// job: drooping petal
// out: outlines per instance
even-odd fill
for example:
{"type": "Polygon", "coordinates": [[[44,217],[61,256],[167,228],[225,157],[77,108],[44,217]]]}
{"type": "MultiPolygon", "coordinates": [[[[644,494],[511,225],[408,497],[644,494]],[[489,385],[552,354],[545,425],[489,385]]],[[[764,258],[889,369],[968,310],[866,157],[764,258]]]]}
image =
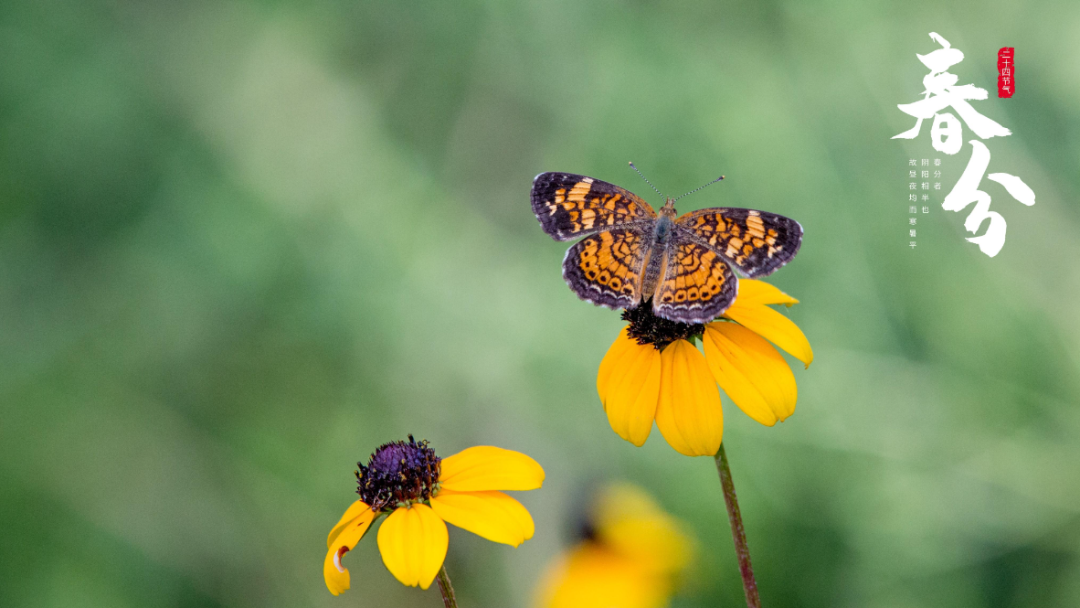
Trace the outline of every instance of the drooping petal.
{"type": "Polygon", "coordinates": [[[703,337],[703,345],[706,359],[716,381],[743,412],[760,423],[769,426],[783,420],[794,412],[797,396],[797,389],[795,379],[786,361],[766,340],[747,328],[731,322],[715,322],[707,325],[703,337]]]}
{"type": "Polygon", "coordinates": [[[448,546],[448,532],[445,524],[428,505],[417,503],[407,507],[398,507],[380,527],[377,537],[378,544],[383,561],[388,570],[403,584],[428,589],[443,564],[448,546]]]}
{"type": "Polygon", "coordinates": [[[795,323],[780,313],[763,304],[742,303],[737,298],[735,303],[726,311],[724,315],[765,338],[801,361],[808,367],[813,360],[813,351],[805,336],[795,323]]]}
{"type": "Polygon", "coordinates": [[[744,305],[755,304],[782,304],[789,307],[799,302],[799,301],[770,284],[759,280],[747,279],[739,279],[737,301],[741,300],[744,305]]]}
{"type": "Polygon", "coordinates": [[[670,445],[679,452],[689,456],[714,455],[718,450],[722,439],[723,421],[719,392],[705,358],[689,341],[679,339],[668,346],[661,352],[662,372],[659,402],[656,413],[657,426],[670,445]]]}
{"type": "Polygon", "coordinates": [[[361,500],[357,500],[349,507],[329,534],[327,540],[327,544],[328,548],[332,545],[337,536],[339,535],[346,525],[350,523],[360,515],[364,510],[368,509],[368,505],[361,500]]]}
{"type": "Polygon", "coordinates": [[[461,492],[475,491],[510,490],[530,490],[540,488],[545,477],[542,467],[531,457],[515,451],[489,446],[475,446],[443,459],[439,481],[442,489],[461,492]]]}
{"type": "MultiPolygon", "coordinates": [[[[324,577],[326,585],[333,595],[338,595],[350,588],[350,577],[349,572],[341,563],[342,556],[353,548],[365,534],[377,516],[365,505],[360,512],[343,525],[339,523],[334,529],[337,533],[332,543],[330,543],[328,552],[324,561],[324,577]]],[[[356,506],[355,502],[347,511],[346,516],[356,506]]]]}
{"type": "Polygon", "coordinates": [[[431,499],[431,506],[435,513],[445,521],[492,541],[507,544],[516,547],[532,537],[535,529],[532,517],[522,504],[506,494],[497,491],[477,492],[455,492],[443,490],[431,499]]]}
{"type": "Polygon", "coordinates": [[[597,382],[598,392],[612,428],[619,436],[639,447],[645,443],[652,429],[658,399],[661,374],[661,354],[654,346],[638,344],[624,329],[611,347],[601,363],[597,382]]]}

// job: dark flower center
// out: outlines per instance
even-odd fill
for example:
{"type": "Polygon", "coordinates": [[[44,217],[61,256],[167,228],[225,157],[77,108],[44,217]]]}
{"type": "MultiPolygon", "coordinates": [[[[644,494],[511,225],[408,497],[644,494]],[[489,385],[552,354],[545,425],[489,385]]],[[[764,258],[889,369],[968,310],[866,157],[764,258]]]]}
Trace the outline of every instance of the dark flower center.
{"type": "Polygon", "coordinates": [[[428,501],[436,488],[441,469],[441,460],[428,445],[426,440],[416,442],[411,434],[407,443],[403,441],[391,442],[380,446],[371,457],[367,466],[357,462],[359,469],[356,473],[358,484],[357,492],[363,501],[375,512],[392,510],[400,505],[428,501]]]}
{"type": "Polygon", "coordinates": [[[577,525],[573,535],[576,541],[577,540],[592,542],[597,542],[599,538],[599,534],[597,529],[591,520],[583,518],[577,525]]]}
{"type": "Polygon", "coordinates": [[[642,345],[652,344],[658,351],[676,340],[700,337],[704,332],[705,324],[689,324],[672,321],[656,316],[653,312],[651,300],[642,303],[635,308],[623,310],[622,319],[630,323],[628,334],[642,345]]]}

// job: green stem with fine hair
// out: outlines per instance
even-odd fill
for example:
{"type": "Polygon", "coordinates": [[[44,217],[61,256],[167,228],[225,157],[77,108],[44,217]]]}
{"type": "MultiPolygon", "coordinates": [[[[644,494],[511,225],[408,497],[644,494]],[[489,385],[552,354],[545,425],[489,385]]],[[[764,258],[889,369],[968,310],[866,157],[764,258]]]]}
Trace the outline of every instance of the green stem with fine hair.
{"type": "Polygon", "coordinates": [[[714,458],[719,474],[733,537],[748,608],[762,608],[752,567],[742,519],[724,446],[722,442],[714,458]]]}
{"type": "Polygon", "coordinates": [[[444,601],[444,608],[457,608],[457,604],[453,588],[445,568],[445,564],[441,567],[437,577],[438,584],[444,601]]]}

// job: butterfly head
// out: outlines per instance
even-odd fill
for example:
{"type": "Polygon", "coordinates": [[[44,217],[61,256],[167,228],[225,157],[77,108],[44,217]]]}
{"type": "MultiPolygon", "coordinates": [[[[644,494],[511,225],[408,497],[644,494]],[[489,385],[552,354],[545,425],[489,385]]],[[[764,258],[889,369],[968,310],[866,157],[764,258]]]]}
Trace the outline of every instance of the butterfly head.
{"type": "Polygon", "coordinates": [[[661,215],[672,220],[676,219],[677,213],[674,206],[676,199],[667,196],[664,206],[660,210],[661,215]]]}

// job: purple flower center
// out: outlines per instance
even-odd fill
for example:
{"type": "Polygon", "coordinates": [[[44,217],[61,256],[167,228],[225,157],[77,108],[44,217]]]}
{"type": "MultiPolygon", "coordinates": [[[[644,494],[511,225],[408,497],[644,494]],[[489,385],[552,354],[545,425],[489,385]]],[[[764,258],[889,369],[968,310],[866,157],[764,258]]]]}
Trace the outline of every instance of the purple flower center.
{"type": "Polygon", "coordinates": [[[389,511],[403,504],[428,501],[436,489],[442,464],[426,441],[416,442],[411,434],[409,441],[390,442],[379,447],[371,457],[367,466],[357,462],[359,469],[356,473],[358,485],[357,491],[363,501],[375,511],[389,511]]]}
{"type": "Polygon", "coordinates": [[[705,324],[691,324],[676,322],[656,316],[653,311],[651,301],[645,301],[634,308],[624,310],[621,318],[629,323],[628,335],[642,345],[652,344],[657,350],[661,350],[669,344],[680,339],[688,340],[695,337],[700,337],[704,332],[705,324]]]}

